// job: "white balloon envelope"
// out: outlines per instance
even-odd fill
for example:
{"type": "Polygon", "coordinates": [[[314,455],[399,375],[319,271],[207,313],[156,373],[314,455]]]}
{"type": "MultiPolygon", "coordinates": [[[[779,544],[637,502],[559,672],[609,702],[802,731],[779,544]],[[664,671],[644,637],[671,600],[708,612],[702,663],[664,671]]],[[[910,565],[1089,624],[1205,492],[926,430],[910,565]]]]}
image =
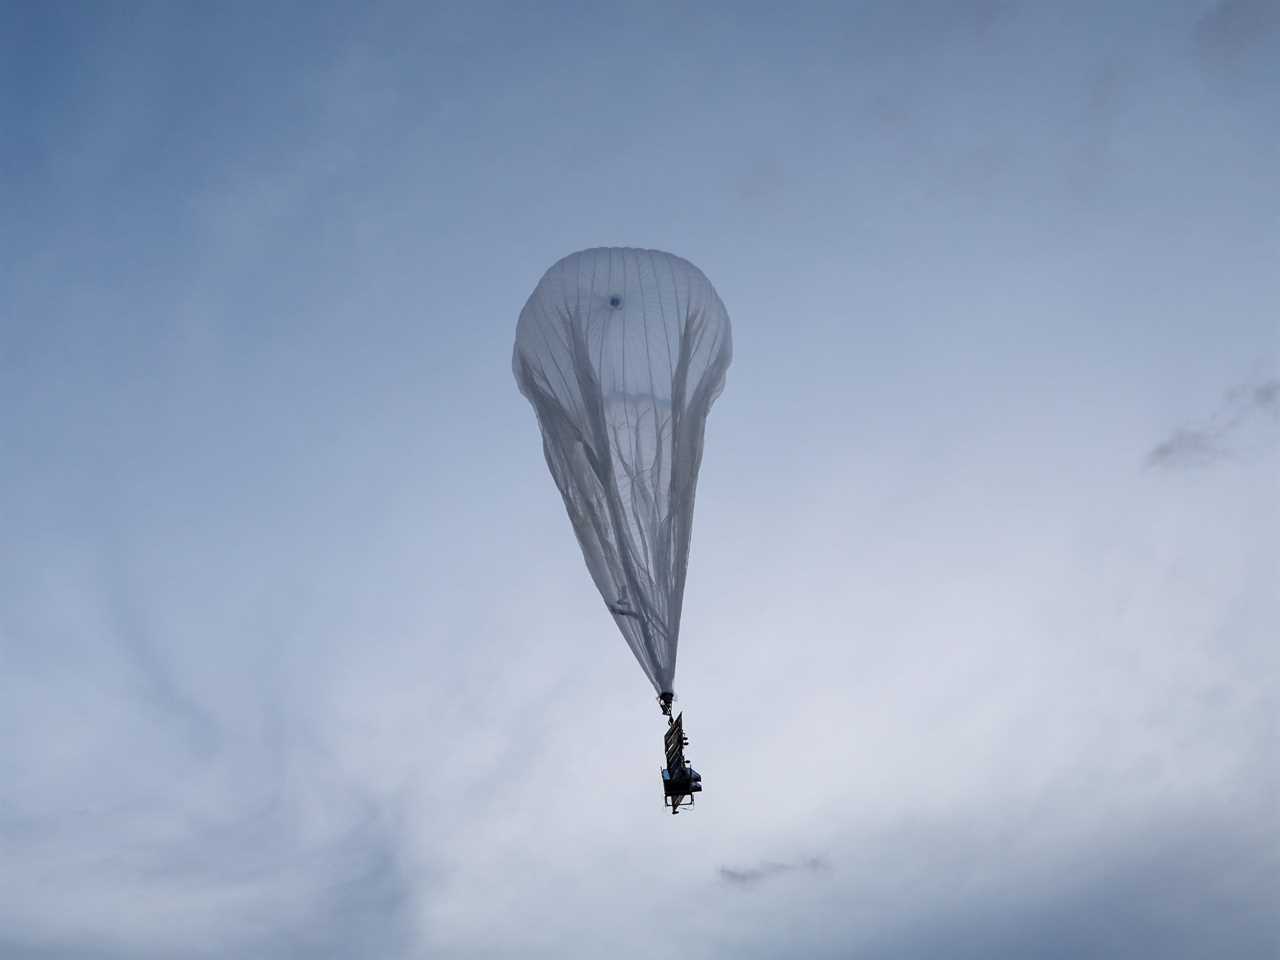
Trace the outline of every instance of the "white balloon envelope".
{"type": "Polygon", "coordinates": [[[625,248],[595,248],[566,256],[545,273],[520,314],[513,356],[515,381],[536,412],[548,467],[558,487],[592,577],[625,640],[659,695],[672,695],[696,487],[708,412],[723,388],[732,353],[730,321],[724,306],[705,274],[687,260],[659,251],[625,248]]]}

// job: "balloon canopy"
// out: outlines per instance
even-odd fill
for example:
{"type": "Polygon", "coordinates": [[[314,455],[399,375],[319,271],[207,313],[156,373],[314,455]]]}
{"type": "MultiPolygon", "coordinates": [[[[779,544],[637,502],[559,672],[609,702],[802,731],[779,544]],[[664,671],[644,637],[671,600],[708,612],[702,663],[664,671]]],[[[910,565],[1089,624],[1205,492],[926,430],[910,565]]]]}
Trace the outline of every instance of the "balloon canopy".
{"type": "Polygon", "coordinates": [[[520,314],[513,357],[514,378],[536,412],[548,466],[561,494],[592,577],[618,627],[657,692],[672,693],[697,478],[702,456],[706,417],[723,387],[732,352],[730,321],[724,306],[705,274],[686,260],[660,251],[624,248],[595,248],[567,256],[547,270],[520,314]]]}

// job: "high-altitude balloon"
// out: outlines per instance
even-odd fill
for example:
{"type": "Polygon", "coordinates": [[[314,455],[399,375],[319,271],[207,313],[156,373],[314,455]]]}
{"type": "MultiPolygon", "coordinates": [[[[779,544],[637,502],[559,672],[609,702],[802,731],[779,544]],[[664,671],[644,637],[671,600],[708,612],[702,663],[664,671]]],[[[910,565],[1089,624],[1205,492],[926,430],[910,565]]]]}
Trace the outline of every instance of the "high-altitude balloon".
{"type": "Polygon", "coordinates": [[[566,256],[545,273],[519,316],[512,367],[519,387],[536,412],[548,466],[561,494],[592,578],[626,641],[659,695],[672,693],[696,487],[707,415],[722,389],[732,353],[730,322],[724,306],[705,274],[686,260],[660,251],[624,248],[595,248],[566,256]]]}

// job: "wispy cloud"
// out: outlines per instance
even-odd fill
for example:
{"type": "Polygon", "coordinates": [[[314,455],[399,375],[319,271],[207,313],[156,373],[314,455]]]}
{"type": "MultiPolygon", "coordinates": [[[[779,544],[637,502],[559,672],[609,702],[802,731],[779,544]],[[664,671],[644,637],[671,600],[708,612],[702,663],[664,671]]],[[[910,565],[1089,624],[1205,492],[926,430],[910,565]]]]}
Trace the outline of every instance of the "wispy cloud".
{"type": "Polygon", "coordinates": [[[1149,452],[1146,459],[1148,466],[1167,469],[1203,466],[1215,463],[1230,456],[1217,435],[1202,430],[1179,428],[1149,452]]]}
{"type": "Polygon", "coordinates": [[[151,849],[144,845],[121,850],[115,857],[83,862],[86,874],[62,892],[77,902],[96,890],[100,907],[115,914],[111,922],[90,926],[85,919],[96,915],[82,902],[72,903],[73,916],[11,923],[0,938],[0,954],[6,957],[63,957],[73,960],[126,957],[247,955],[269,957],[405,956],[412,953],[415,884],[403,866],[404,839],[398,826],[378,817],[354,824],[311,848],[296,842],[296,826],[282,808],[254,820],[233,821],[165,848],[151,849]]]}
{"type": "Polygon", "coordinates": [[[721,879],[728,884],[739,887],[751,887],[784,874],[796,872],[814,873],[825,872],[830,866],[826,859],[820,856],[816,856],[789,862],[765,861],[755,866],[738,868],[721,866],[719,872],[721,879]]]}
{"type": "Polygon", "coordinates": [[[1194,32],[1194,40],[1198,53],[1203,60],[1214,63],[1232,60],[1280,35],[1280,4],[1272,0],[1220,0],[1197,22],[1194,32]]]}
{"type": "Polygon", "coordinates": [[[1154,447],[1146,456],[1146,466],[1161,469],[1176,469],[1208,466],[1233,457],[1236,452],[1236,441],[1245,430],[1256,425],[1280,422],[1280,378],[1239,387],[1228,391],[1220,408],[1208,422],[1200,426],[1177,428],[1163,441],[1154,447]]]}

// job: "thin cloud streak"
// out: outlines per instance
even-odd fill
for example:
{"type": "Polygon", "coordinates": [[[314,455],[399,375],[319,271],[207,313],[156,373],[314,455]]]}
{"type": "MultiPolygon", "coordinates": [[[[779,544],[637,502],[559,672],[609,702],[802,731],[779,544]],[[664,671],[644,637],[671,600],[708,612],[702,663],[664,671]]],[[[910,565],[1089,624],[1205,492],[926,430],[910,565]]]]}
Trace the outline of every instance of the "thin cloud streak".
{"type": "Polygon", "coordinates": [[[1280,422],[1280,379],[1234,388],[1226,393],[1222,406],[1205,425],[1198,427],[1180,427],[1148,453],[1145,460],[1147,467],[1159,469],[1185,469],[1208,466],[1235,458],[1239,452],[1235,442],[1245,432],[1256,425],[1264,427],[1280,422]]]}
{"type": "Polygon", "coordinates": [[[820,873],[831,869],[828,862],[824,857],[817,856],[789,862],[766,861],[752,867],[735,868],[726,866],[719,867],[719,876],[725,883],[738,887],[748,888],[789,873],[820,873]]]}

